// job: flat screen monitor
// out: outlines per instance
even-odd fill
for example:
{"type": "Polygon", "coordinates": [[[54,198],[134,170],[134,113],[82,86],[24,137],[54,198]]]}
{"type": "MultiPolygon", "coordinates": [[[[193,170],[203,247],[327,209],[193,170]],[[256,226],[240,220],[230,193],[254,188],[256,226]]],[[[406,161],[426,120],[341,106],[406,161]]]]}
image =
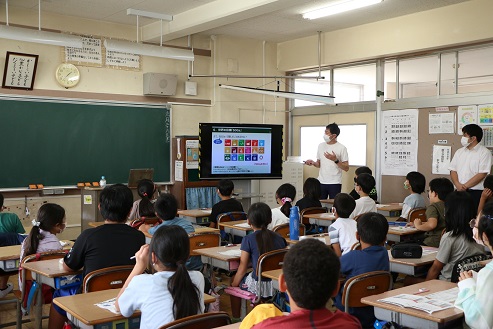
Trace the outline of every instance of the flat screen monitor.
{"type": "Polygon", "coordinates": [[[277,179],[282,178],[283,136],[283,126],[267,124],[238,124],[216,123],[199,123],[199,179],[219,179],[223,178],[236,179],[277,179]]]}
{"type": "Polygon", "coordinates": [[[153,180],[154,168],[148,168],[144,169],[130,169],[128,183],[128,187],[132,188],[136,188],[138,186],[138,182],[143,179],[146,179],[153,180]]]}

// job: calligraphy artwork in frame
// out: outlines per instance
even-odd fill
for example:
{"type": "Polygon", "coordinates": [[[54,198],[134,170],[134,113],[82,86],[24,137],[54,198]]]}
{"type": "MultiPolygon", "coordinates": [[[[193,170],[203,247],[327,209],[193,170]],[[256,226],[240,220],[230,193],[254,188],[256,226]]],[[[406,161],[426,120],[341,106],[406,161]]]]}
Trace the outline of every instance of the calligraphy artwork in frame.
{"type": "Polygon", "coordinates": [[[5,88],[29,90],[33,90],[33,88],[36,72],[38,60],[38,55],[11,52],[7,52],[3,78],[2,87],[5,88]]]}

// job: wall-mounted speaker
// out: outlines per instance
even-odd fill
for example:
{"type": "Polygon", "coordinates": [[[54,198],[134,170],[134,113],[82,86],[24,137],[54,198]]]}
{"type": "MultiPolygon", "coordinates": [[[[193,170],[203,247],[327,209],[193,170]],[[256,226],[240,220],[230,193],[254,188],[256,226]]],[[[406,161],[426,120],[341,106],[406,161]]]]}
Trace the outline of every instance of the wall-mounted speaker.
{"type": "Polygon", "coordinates": [[[176,94],[177,82],[177,76],[175,75],[159,73],[144,73],[143,78],[143,95],[162,96],[173,96],[176,94]]]}

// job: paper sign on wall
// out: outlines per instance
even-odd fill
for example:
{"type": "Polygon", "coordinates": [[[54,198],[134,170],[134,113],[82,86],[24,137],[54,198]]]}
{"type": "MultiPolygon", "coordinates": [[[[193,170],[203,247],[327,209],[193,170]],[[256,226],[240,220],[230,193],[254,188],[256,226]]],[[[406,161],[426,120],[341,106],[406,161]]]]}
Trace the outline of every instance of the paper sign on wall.
{"type": "Polygon", "coordinates": [[[183,161],[175,161],[175,171],[174,169],[175,177],[175,181],[183,181],[183,161]]]}
{"type": "Polygon", "coordinates": [[[462,136],[462,128],[466,125],[471,124],[475,124],[477,123],[478,111],[478,107],[475,105],[471,106],[459,106],[457,112],[458,116],[457,121],[457,133],[462,136]]]}
{"type": "Polygon", "coordinates": [[[429,134],[454,133],[455,119],[455,113],[429,113],[429,134]]]}
{"type": "Polygon", "coordinates": [[[451,161],[451,146],[433,145],[432,169],[432,174],[444,174],[446,175],[450,173],[448,168],[451,161]]]}

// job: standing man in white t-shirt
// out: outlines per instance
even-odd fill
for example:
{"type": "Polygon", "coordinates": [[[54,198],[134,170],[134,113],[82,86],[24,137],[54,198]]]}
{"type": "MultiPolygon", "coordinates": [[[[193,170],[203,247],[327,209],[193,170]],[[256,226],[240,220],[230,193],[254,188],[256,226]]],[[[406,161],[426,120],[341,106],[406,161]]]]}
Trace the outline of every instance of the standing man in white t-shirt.
{"type": "Polygon", "coordinates": [[[317,161],[309,160],[305,161],[306,165],[314,166],[320,169],[318,179],[321,184],[321,199],[334,198],[337,194],[341,192],[342,182],[342,171],[348,171],[349,168],[347,148],[336,140],[341,130],[335,122],[326,126],[325,133],[323,137],[325,142],[320,144],[318,147],[317,156],[317,161]]]}
{"type": "Polygon", "coordinates": [[[467,191],[472,197],[475,203],[477,209],[483,188],[483,182],[486,176],[490,173],[492,162],[492,157],[491,153],[487,148],[480,144],[483,136],[483,131],[481,127],[475,124],[467,124],[462,129],[463,135],[461,139],[461,143],[463,147],[457,150],[449,166],[451,179],[457,191],[467,191]]]}

